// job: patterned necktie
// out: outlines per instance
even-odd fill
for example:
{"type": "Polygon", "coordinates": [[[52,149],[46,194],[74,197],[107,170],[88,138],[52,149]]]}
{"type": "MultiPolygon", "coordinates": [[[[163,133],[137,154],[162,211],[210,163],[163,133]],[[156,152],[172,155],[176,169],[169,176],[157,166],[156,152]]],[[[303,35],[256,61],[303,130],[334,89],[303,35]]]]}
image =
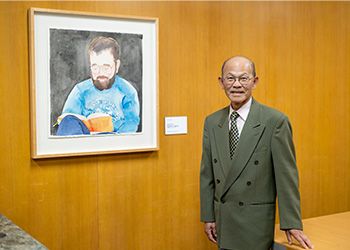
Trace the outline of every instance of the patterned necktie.
{"type": "Polygon", "coordinates": [[[230,125],[229,138],[230,154],[230,158],[232,159],[234,155],[239,139],[239,132],[237,126],[237,119],[239,116],[239,114],[237,112],[233,111],[230,116],[230,125]]]}

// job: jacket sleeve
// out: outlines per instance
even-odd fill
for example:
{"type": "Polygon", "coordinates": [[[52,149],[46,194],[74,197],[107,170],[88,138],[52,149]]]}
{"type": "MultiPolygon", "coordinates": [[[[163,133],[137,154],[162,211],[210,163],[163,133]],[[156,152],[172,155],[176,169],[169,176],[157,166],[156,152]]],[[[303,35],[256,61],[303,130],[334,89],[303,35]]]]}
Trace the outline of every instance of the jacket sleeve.
{"type": "Polygon", "coordinates": [[[291,229],[302,229],[300,206],[300,196],[298,187],[299,183],[298,176],[298,172],[296,164],[295,151],[292,136],[292,131],[290,123],[286,116],[282,115],[277,122],[273,132],[271,143],[272,155],[275,175],[280,221],[280,230],[291,229]]]}
{"type": "Polygon", "coordinates": [[[209,131],[208,122],[206,118],[203,133],[203,137],[202,156],[200,168],[200,196],[201,218],[201,222],[215,222],[214,207],[214,176],[212,166],[211,154],[210,143],[209,131]]]}

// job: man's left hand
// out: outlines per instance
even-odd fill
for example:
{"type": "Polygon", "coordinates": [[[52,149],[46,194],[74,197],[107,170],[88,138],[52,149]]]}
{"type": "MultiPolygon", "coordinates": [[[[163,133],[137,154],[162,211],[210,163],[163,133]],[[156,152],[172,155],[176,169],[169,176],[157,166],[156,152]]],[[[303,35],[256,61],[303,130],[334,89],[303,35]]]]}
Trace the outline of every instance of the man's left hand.
{"type": "Polygon", "coordinates": [[[285,230],[285,233],[289,244],[292,244],[292,237],[296,239],[304,249],[313,249],[314,246],[313,245],[306,235],[304,234],[302,230],[294,229],[288,229],[290,230],[285,230]]]}

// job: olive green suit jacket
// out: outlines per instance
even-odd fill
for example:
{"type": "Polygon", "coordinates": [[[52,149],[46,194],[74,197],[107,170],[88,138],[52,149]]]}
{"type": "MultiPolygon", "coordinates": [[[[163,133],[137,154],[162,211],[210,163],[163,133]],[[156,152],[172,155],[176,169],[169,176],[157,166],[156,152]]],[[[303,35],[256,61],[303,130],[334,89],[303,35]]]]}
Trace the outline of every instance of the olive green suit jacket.
{"type": "Polygon", "coordinates": [[[200,175],[201,221],[206,222],[216,222],[218,237],[218,244],[220,248],[239,250],[266,250],[270,248],[273,242],[274,233],[276,194],[278,198],[281,229],[302,229],[300,210],[300,197],[298,189],[298,174],[295,157],[291,126],[287,117],[278,111],[258,103],[253,99],[249,114],[242,130],[235,154],[231,161],[229,154],[229,127],[228,122],[229,106],[210,115],[206,119],[203,134],[203,146],[200,175]]]}

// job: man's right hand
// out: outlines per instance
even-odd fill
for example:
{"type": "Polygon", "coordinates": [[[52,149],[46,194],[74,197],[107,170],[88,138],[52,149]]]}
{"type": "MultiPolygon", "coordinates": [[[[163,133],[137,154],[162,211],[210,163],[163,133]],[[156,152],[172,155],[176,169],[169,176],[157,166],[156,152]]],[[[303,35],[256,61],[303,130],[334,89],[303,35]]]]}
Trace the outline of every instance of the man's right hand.
{"type": "Polygon", "coordinates": [[[217,244],[217,237],[216,226],[215,222],[205,222],[204,225],[204,230],[209,240],[216,244],[217,244]]]}

